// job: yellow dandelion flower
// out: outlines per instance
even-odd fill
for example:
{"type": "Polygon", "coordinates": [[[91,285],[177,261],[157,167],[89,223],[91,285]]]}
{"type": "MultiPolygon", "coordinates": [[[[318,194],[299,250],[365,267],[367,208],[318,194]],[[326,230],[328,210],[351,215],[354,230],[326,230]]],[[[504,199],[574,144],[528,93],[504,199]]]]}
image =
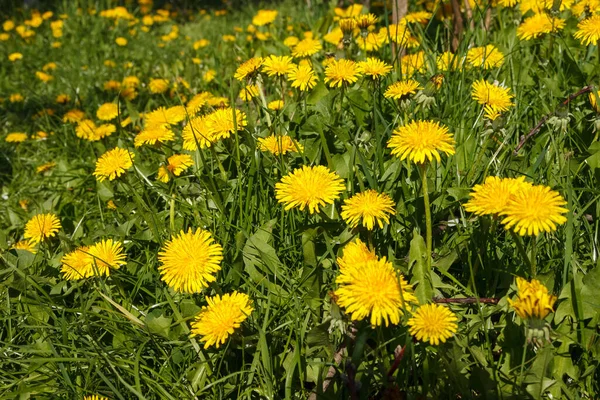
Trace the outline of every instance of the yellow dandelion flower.
{"type": "Polygon", "coordinates": [[[578,17],[585,13],[588,9],[592,14],[596,9],[596,14],[600,7],[600,0],[582,0],[572,5],[571,10],[572,15],[578,17]]]}
{"type": "Polygon", "coordinates": [[[216,274],[221,268],[220,264],[223,258],[222,246],[216,243],[209,232],[201,229],[194,231],[190,228],[187,233],[182,230],[179,234],[165,243],[158,256],[161,265],[159,271],[164,282],[175,291],[187,293],[198,293],[210,283],[216,280],[216,274]]]}
{"type": "Polygon", "coordinates": [[[361,4],[353,4],[344,9],[336,7],[334,10],[335,15],[334,19],[339,18],[353,18],[361,14],[362,13],[363,5],[361,4]]]}
{"type": "Polygon", "coordinates": [[[55,99],[56,103],[61,104],[66,104],[71,101],[71,99],[69,95],[65,94],[58,94],[55,99]]]}
{"type": "Polygon", "coordinates": [[[186,110],[188,114],[193,115],[199,112],[202,108],[202,107],[208,103],[209,98],[213,97],[211,93],[207,92],[201,92],[196,95],[189,100],[186,105],[186,110]]]}
{"type": "Polygon", "coordinates": [[[359,48],[364,51],[369,52],[377,51],[387,42],[388,38],[387,32],[384,27],[378,32],[370,32],[365,35],[367,36],[359,36],[355,38],[355,40],[359,48]]]}
{"type": "Polygon", "coordinates": [[[4,140],[8,143],[19,143],[23,142],[28,139],[27,138],[27,134],[26,133],[18,132],[14,132],[7,135],[4,140]]]}
{"type": "Polygon", "coordinates": [[[500,117],[502,115],[502,111],[489,105],[485,105],[484,108],[484,117],[491,121],[493,121],[500,117]]]}
{"type": "Polygon", "coordinates": [[[103,87],[105,91],[116,91],[120,90],[121,86],[121,83],[117,81],[113,80],[109,80],[109,81],[104,82],[103,87]]]}
{"type": "Polygon", "coordinates": [[[525,19],[517,29],[517,36],[523,40],[530,40],[541,36],[541,35],[559,31],[563,29],[565,25],[565,20],[551,16],[545,12],[540,13],[537,13],[530,17],[525,19]]]}
{"type": "Polygon", "coordinates": [[[253,17],[252,22],[253,25],[258,26],[264,26],[270,24],[274,21],[278,14],[278,10],[264,10],[260,9],[262,10],[258,10],[257,14],[253,17]]]}
{"type": "Polygon", "coordinates": [[[258,138],[258,146],[261,151],[267,151],[275,155],[284,154],[291,152],[303,151],[303,146],[288,136],[278,135],[272,135],[266,138],[258,138]]]}
{"type": "Polygon", "coordinates": [[[600,113],[600,107],[597,99],[600,95],[600,94],[592,92],[590,92],[589,95],[589,100],[592,107],[596,112],[600,113]]]}
{"type": "Polygon", "coordinates": [[[86,396],[82,399],[85,400],[110,400],[106,397],[105,397],[98,395],[93,395],[89,396],[86,396]]]}
{"type": "Polygon", "coordinates": [[[275,191],[277,202],[285,204],[285,211],[294,208],[299,208],[302,212],[307,206],[311,215],[327,204],[333,204],[335,200],[339,198],[340,194],[345,188],[343,180],[336,173],[332,172],[325,166],[316,166],[310,167],[306,165],[297,169],[282,178],[275,186],[275,191]]]}
{"type": "Polygon", "coordinates": [[[480,67],[484,69],[488,69],[497,68],[503,65],[504,61],[504,55],[493,45],[489,45],[481,47],[474,47],[470,49],[467,54],[467,62],[474,67],[480,67]]]}
{"type": "Polygon", "coordinates": [[[465,204],[465,208],[468,212],[472,212],[478,215],[498,215],[504,211],[511,200],[518,191],[531,186],[530,182],[526,182],[524,176],[517,178],[502,178],[495,176],[488,176],[483,184],[475,185],[472,190],[469,201],[465,204]]]}
{"type": "Polygon", "coordinates": [[[392,67],[381,60],[376,58],[370,57],[365,61],[358,62],[358,69],[360,73],[372,79],[377,79],[385,76],[391,71],[392,67]]]}
{"type": "Polygon", "coordinates": [[[50,75],[44,72],[38,71],[35,74],[38,79],[43,82],[46,83],[54,79],[53,76],[50,75]]]}
{"type": "Polygon", "coordinates": [[[88,140],[99,140],[96,135],[96,131],[97,127],[93,121],[85,119],[79,121],[75,130],[77,137],[88,140]]]}
{"type": "Polygon", "coordinates": [[[113,103],[106,103],[101,105],[98,109],[96,113],[97,118],[101,120],[104,120],[108,121],[113,119],[117,117],[118,115],[118,108],[117,104],[113,103]]]}
{"type": "Polygon", "coordinates": [[[417,72],[422,73],[426,72],[426,68],[424,56],[424,51],[419,52],[414,54],[410,54],[403,56],[400,63],[401,65],[401,70],[404,76],[408,78],[412,76],[417,72]]]}
{"type": "Polygon", "coordinates": [[[262,70],[270,77],[275,76],[281,77],[287,75],[295,66],[293,59],[289,56],[278,56],[272,55],[264,59],[262,66],[262,70]]]}
{"type": "Polygon", "coordinates": [[[513,104],[511,100],[513,96],[510,92],[510,88],[506,88],[498,85],[490,83],[484,80],[478,80],[472,84],[472,98],[482,105],[489,106],[492,110],[503,111],[507,111],[513,104]]]}
{"type": "Polygon", "coordinates": [[[360,29],[367,29],[372,26],[375,25],[378,20],[377,16],[371,13],[367,14],[363,14],[355,16],[356,24],[360,29]]]}
{"type": "Polygon", "coordinates": [[[158,180],[164,183],[168,183],[170,180],[170,176],[168,171],[166,167],[161,165],[158,170],[157,173],[157,180],[158,180]]]}
{"type": "Polygon", "coordinates": [[[122,37],[118,37],[115,39],[115,43],[119,46],[126,46],[128,42],[126,38],[122,37]]]}
{"type": "Polygon", "coordinates": [[[353,228],[357,227],[362,219],[362,226],[369,230],[373,230],[376,222],[381,230],[384,224],[389,222],[389,214],[395,214],[394,203],[389,195],[372,190],[368,190],[357,194],[351,198],[346,200],[342,208],[341,217],[353,228]]]}
{"type": "Polygon", "coordinates": [[[449,52],[444,52],[438,56],[436,61],[437,69],[443,72],[454,70],[458,69],[462,64],[462,60],[460,60],[456,54],[449,52]]]}
{"type": "Polygon", "coordinates": [[[400,47],[405,48],[410,48],[419,47],[420,43],[418,39],[413,36],[409,28],[403,23],[398,24],[393,24],[389,26],[389,32],[384,28],[382,28],[382,32],[379,33],[387,38],[389,33],[389,38],[400,47]]]}
{"type": "Polygon", "coordinates": [[[49,162],[41,165],[36,168],[36,172],[39,173],[43,173],[47,171],[48,171],[56,166],[56,162],[49,162]]]}
{"type": "Polygon", "coordinates": [[[253,57],[240,65],[237,69],[235,73],[234,78],[239,81],[243,81],[246,79],[253,79],[258,73],[261,66],[262,66],[263,60],[261,57],[253,57]]]}
{"type": "Polygon", "coordinates": [[[89,247],[83,246],[63,256],[61,260],[61,272],[65,280],[80,280],[91,276],[94,274],[93,265],[93,258],[89,253],[89,247]]]}
{"type": "Polygon", "coordinates": [[[8,55],[8,57],[9,61],[14,62],[18,60],[21,60],[23,57],[22,53],[15,52],[8,55]]]}
{"type": "Polygon", "coordinates": [[[24,239],[28,239],[34,243],[38,243],[45,239],[55,236],[55,234],[62,228],[60,221],[56,215],[51,213],[47,213],[43,214],[38,214],[32,217],[26,224],[24,232],[24,239]]]}
{"type": "Polygon", "coordinates": [[[166,169],[176,176],[180,176],[182,172],[193,165],[195,164],[191,156],[187,154],[174,154],[167,159],[168,163],[166,169]]]}
{"type": "Polygon", "coordinates": [[[217,96],[211,96],[207,101],[208,105],[213,107],[222,108],[226,107],[229,103],[229,99],[225,97],[217,96]]]}
{"type": "Polygon", "coordinates": [[[290,36],[285,39],[284,38],[283,44],[289,48],[293,48],[298,42],[299,44],[299,38],[298,38],[294,36],[290,36]]]}
{"type": "Polygon", "coordinates": [[[259,89],[257,85],[248,85],[244,87],[243,87],[240,92],[239,94],[239,98],[244,101],[249,101],[258,96],[259,94],[259,89]]]}
{"type": "Polygon", "coordinates": [[[445,342],[449,338],[457,331],[458,326],[456,322],[458,317],[448,308],[438,304],[428,304],[419,306],[407,323],[409,327],[409,333],[418,340],[428,342],[432,345],[438,345],[445,342]]]}
{"type": "Polygon", "coordinates": [[[43,72],[44,71],[48,71],[55,70],[57,68],[57,64],[53,62],[50,62],[46,64],[42,67],[43,72]]]}
{"type": "Polygon", "coordinates": [[[217,139],[213,133],[209,128],[207,124],[207,118],[204,116],[200,116],[191,119],[183,129],[182,137],[183,139],[183,149],[193,151],[198,150],[198,145],[202,148],[210,147],[217,139]]]}
{"type": "Polygon", "coordinates": [[[14,93],[9,96],[9,101],[12,103],[17,103],[22,102],[24,101],[24,97],[19,93],[14,93]]]}
{"type": "Polygon", "coordinates": [[[336,282],[339,286],[335,293],[337,297],[337,304],[345,309],[349,313],[352,320],[362,320],[368,317],[372,327],[383,325],[397,325],[409,304],[418,302],[412,291],[412,287],[384,256],[379,260],[370,260],[341,270],[336,282]]]}
{"type": "Polygon", "coordinates": [[[146,128],[168,125],[173,125],[178,123],[184,120],[187,115],[185,107],[181,106],[174,106],[169,108],[161,107],[146,114],[145,113],[144,120],[146,128]]]}
{"type": "Polygon", "coordinates": [[[99,126],[95,129],[95,137],[93,138],[87,138],[90,140],[99,140],[105,137],[109,136],[113,133],[117,131],[115,125],[111,124],[104,124],[99,126]]]}
{"type": "Polygon", "coordinates": [[[24,239],[28,239],[34,243],[38,243],[45,239],[49,238],[55,235],[59,230],[62,227],[58,218],[55,214],[48,213],[46,214],[38,214],[33,216],[25,225],[25,232],[23,236],[24,239]]]}
{"type": "Polygon", "coordinates": [[[396,82],[389,86],[384,93],[384,97],[399,100],[403,100],[411,95],[416,93],[416,91],[422,89],[421,85],[416,80],[408,79],[410,80],[396,82]]]}
{"type": "Polygon", "coordinates": [[[272,101],[267,104],[267,108],[274,111],[278,111],[283,109],[284,105],[284,104],[283,100],[276,100],[272,101]]]}
{"type": "Polygon", "coordinates": [[[202,78],[204,82],[208,83],[212,82],[215,79],[216,75],[216,71],[212,69],[208,69],[203,75],[203,78],[202,78]]]}
{"type": "Polygon", "coordinates": [[[134,76],[127,76],[123,78],[122,82],[122,86],[126,88],[129,88],[134,89],[138,88],[140,84],[140,80],[138,77],[134,76]]]}
{"type": "Polygon", "coordinates": [[[15,25],[14,21],[10,20],[6,20],[8,21],[4,21],[3,26],[3,30],[7,32],[12,30],[14,29],[16,25],[15,25]]]}
{"type": "Polygon", "coordinates": [[[237,129],[239,131],[243,129],[247,124],[246,115],[244,112],[229,107],[225,108],[219,109],[206,116],[206,123],[211,134],[217,139],[227,138],[237,129]],[[235,121],[234,118],[234,111],[235,113],[235,121]]]}
{"type": "Polygon", "coordinates": [[[174,133],[168,126],[164,125],[154,125],[150,126],[139,133],[134,139],[134,146],[139,147],[145,144],[154,145],[158,143],[166,143],[174,140],[174,133]]]}
{"type": "Polygon", "coordinates": [[[356,27],[356,20],[353,18],[343,18],[338,21],[339,27],[343,34],[347,34],[352,32],[356,27]]]}
{"type": "Polygon", "coordinates": [[[330,87],[340,87],[345,84],[355,83],[358,79],[360,72],[358,66],[353,60],[341,59],[339,60],[334,60],[328,64],[325,70],[325,77],[324,82],[329,84],[330,87]]]}
{"type": "Polygon", "coordinates": [[[323,40],[326,42],[337,46],[342,40],[344,36],[344,35],[343,31],[339,28],[334,28],[332,31],[323,36],[323,40]]]}
{"type": "Polygon", "coordinates": [[[506,217],[501,221],[505,225],[505,229],[512,229],[521,236],[528,235],[537,235],[541,232],[551,232],[557,230],[557,225],[563,224],[568,220],[563,214],[567,213],[569,210],[563,207],[567,203],[559,193],[544,185],[532,185],[524,187],[517,191],[500,214],[506,217]]]}
{"type": "Polygon", "coordinates": [[[105,239],[89,247],[87,253],[91,258],[91,276],[109,276],[112,269],[119,269],[121,266],[126,264],[126,256],[123,252],[122,244],[120,242],[109,239],[105,239]]]}
{"type": "Polygon", "coordinates": [[[291,87],[295,88],[299,88],[300,91],[306,91],[312,89],[317,84],[318,79],[314,71],[310,65],[301,65],[294,68],[288,75],[288,80],[292,81],[291,87]]]}
{"type": "Polygon", "coordinates": [[[11,247],[12,249],[21,250],[27,251],[33,254],[37,254],[37,249],[35,248],[36,242],[35,242],[31,240],[22,240],[18,242],[17,242],[11,247]]]}
{"type": "Polygon", "coordinates": [[[21,199],[23,200],[19,200],[19,205],[24,211],[28,211],[28,206],[30,202],[28,199],[21,199]]]}
{"type": "Polygon", "coordinates": [[[86,114],[82,111],[77,109],[73,109],[66,112],[63,117],[63,121],[66,122],[70,122],[72,123],[80,121],[84,119],[86,114]]]}
{"type": "Polygon", "coordinates": [[[415,12],[412,12],[407,14],[403,17],[402,21],[406,23],[418,23],[425,24],[432,18],[433,14],[429,12],[425,11],[419,11],[415,12]]]}
{"type": "Polygon", "coordinates": [[[540,320],[545,318],[549,313],[553,311],[553,306],[556,300],[556,296],[550,294],[548,290],[540,281],[533,279],[529,282],[521,277],[517,277],[516,280],[518,291],[517,299],[507,299],[510,304],[520,318],[525,320],[530,319],[536,319],[540,320]]]}
{"type": "Polygon", "coordinates": [[[454,144],[454,140],[452,134],[448,133],[448,128],[434,121],[423,121],[419,120],[410,122],[407,125],[400,127],[394,131],[391,138],[388,142],[387,146],[392,149],[391,154],[396,156],[403,160],[407,158],[416,163],[424,163],[427,158],[431,162],[434,158],[439,162],[441,159],[440,152],[450,155],[455,153],[454,144]]]}
{"type": "Polygon", "coordinates": [[[598,45],[598,41],[600,40],[600,15],[596,14],[580,22],[577,27],[578,29],[573,36],[580,41],[583,45],[589,45],[594,44],[598,45]]]}
{"type": "Polygon", "coordinates": [[[292,52],[292,56],[295,58],[309,57],[317,53],[322,50],[322,46],[319,40],[310,37],[304,39],[300,41],[293,47],[292,52]]]}
{"type": "Polygon", "coordinates": [[[365,243],[358,239],[357,239],[343,247],[343,257],[338,257],[336,261],[341,272],[351,268],[360,268],[365,263],[372,261],[377,261],[378,257],[376,255],[374,250],[370,250],[365,243]]]}
{"type": "Polygon", "coordinates": [[[213,345],[217,348],[224,344],[227,339],[247,318],[253,310],[251,302],[248,295],[234,291],[233,293],[224,294],[222,297],[218,295],[206,298],[208,305],[203,307],[199,314],[196,317],[195,321],[191,323],[191,336],[201,336],[201,340],[204,344],[205,349],[213,345]]]}
{"type": "MultiPolygon", "coordinates": [[[[150,92],[155,94],[159,94],[163,93],[167,91],[169,87],[169,81],[165,79],[151,79],[148,85],[150,92]]],[[[119,85],[120,87],[120,82],[119,85]]]]}
{"type": "Polygon", "coordinates": [[[128,150],[117,147],[104,153],[97,161],[95,171],[92,175],[96,176],[97,180],[101,182],[108,178],[111,181],[120,176],[128,169],[132,167],[133,163],[134,154],[128,150]]]}

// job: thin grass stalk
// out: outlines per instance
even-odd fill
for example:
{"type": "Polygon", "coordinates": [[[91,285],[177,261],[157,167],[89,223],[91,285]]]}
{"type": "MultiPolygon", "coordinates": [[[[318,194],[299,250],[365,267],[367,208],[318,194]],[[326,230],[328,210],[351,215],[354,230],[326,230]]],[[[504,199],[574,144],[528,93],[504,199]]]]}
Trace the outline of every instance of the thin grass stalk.
{"type": "Polygon", "coordinates": [[[422,184],[422,190],[423,194],[424,202],[426,225],[426,242],[427,256],[426,263],[428,270],[431,270],[432,260],[432,223],[430,206],[430,202],[428,190],[427,172],[428,164],[424,163],[420,165],[422,184]]]}

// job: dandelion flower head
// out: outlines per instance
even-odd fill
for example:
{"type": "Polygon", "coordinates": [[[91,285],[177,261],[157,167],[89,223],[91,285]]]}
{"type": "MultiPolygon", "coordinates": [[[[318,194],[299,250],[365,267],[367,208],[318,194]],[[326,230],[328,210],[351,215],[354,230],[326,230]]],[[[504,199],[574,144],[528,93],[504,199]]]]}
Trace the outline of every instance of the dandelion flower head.
{"type": "Polygon", "coordinates": [[[419,306],[407,323],[410,334],[420,341],[428,342],[432,345],[439,345],[441,341],[443,343],[455,333],[458,327],[456,322],[458,317],[448,308],[438,304],[426,304],[419,306]]]}
{"type": "Polygon", "coordinates": [[[403,160],[407,158],[413,162],[423,164],[426,160],[431,161],[435,158],[438,162],[441,161],[440,153],[444,153],[450,155],[455,153],[453,136],[448,132],[448,128],[434,121],[419,120],[410,122],[406,125],[399,128],[394,131],[391,138],[388,142],[388,147],[392,149],[391,154],[396,156],[403,160]]]}
{"type": "Polygon", "coordinates": [[[247,318],[253,310],[249,296],[245,294],[234,291],[233,293],[224,294],[222,297],[218,295],[206,298],[208,305],[203,307],[199,314],[196,317],[195,321],[191,323],[191,334],[201,336],[201,340],[204,344],[205,349],[213,345],[217,348],[224,344],[227,339],[247,318]]]}
{"type": "Polygon", "coordinates": [[[285,211],[294,208],[298,208],[302,211],[308,207],[310,213],[318,212],[321,207],[327,204],[333,204],[335,200],[339,198],[340,194],[345,188],[343,180],[335,173],[330,171],[327,167],[323,166],[305,166],[297,169],[282,178],[275,186],[276,199],[281,203],[285,204],[285,211]]]}
{"type": "Polygon", "coordinates": [[[380,229],[384,227],[384,222],[389,224],[389,215],[395,213],[394,206],[395,204],[389,195],[375,191],[371,189],[357,194],[346,200],[342,208],[341,216],[351,227],[355,228],[361,222],[364,227],[369,230],[373,230],[376,222],[380,229]]]}
{"type": "Polygon", "coordinates": [[[508,299],[508,302],[515,311],[519,317],[525,320],[530,318],[543,320],[549,313],[553,311],[553,306],[556,300],[556,296],[550,294],[548,290],[540,281],[533,279],[529,282],[521,277],[517,277],[516,280],[518,291],[517,299],[508,299]]]}
{"type": "Polygon", "coordinates": [[[216,274],[221,268],[220,264],[223,258],[223,253],[221,245],[215,242],[211,234],[207,231],[200,229],[194,231],[190,228],[187,232],[181,231],[178,235],[167,241],[159,253],[158,257],[161,264],[159,270],[162,280],[170,287],[179,292],[190,293],[198,293],[210,283],[216,280],[216,274]]]}
{"type": "Polygon", "coordinates": [[[32,217],[26,224],[24,234],[24,239],[28,239],[35,243],[41,242],[43,240],[54,236],[62,227],[60,221],[56,215],[51,213],[45,213],[43,214],[38,214],[32,217]]]}

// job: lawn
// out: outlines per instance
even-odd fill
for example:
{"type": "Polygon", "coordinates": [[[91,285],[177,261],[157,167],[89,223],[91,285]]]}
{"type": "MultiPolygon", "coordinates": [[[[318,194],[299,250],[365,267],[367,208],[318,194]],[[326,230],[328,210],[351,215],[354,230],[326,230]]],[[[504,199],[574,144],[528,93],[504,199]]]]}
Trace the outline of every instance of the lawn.
{"type": "Polygon", "coordinates": [[[0,11],[0,399],[558,399],[592,399],[600,397],[600,223],[600,0],[472,0],[372,1],[188,2],[81,0],[24,2],[12,0],[0,11]]]}

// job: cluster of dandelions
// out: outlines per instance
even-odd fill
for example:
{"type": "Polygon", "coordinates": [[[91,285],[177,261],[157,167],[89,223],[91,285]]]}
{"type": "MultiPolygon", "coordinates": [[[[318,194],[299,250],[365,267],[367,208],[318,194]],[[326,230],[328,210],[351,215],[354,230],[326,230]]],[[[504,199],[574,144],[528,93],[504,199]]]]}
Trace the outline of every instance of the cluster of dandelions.
{"type": "Polygon", "coordinates": [[[569,211],[563,206],[567,203],[559,193],[544,185],[534,185],[525,181],[525,177],[513,178],[503,178],[491,176],[486,178],[485,182],[473,188],[470,199],[465,205],[466,210],[480,216],[487,215],[500,219],[506,229],[512,229],[521,236],[528,235],[536,236],[542,232],[551,232],[556,230],[558,225],[566,223],[567,218],[563,215],[569,211]]]}
{"type": "MultiPolygon", "coordinates": [[[[200,293],[212,283],[216,281],[216,274],[220,271],[223,251],[222,246],[216,243],[209,232],[201,229],[190,229],[186,232],[182,231],[164,244],[158,255],[161,264],[159,271],[162,279],[173,291],[192,294],[200,293]]],[[[219,347],[249,315],[252,310],[251,300],[247,294],[235,292],[206,298],[208,305],[202,308],[192,325],[192,335],[200,335],[205,347],[214,346],[219,347]]],[[[99,276],[110,276],[111,270],[116,270],[127,263],[122,243],[109,239],[104,239],[89,246],[81,246],[63,256],[61,260],[61,272],[65,280],[73,281],[99,276]]],[[[33,245],[43,240],[52,238],[61,228],[61,222],[55,214],[37,214],[26,223],[24,240],[14,245],[15,249],[34,251],[33,245]]]]}
{"type": "MultiPolygon", "coordinates": [[[[192,294],[200,293],[212,283],[216,281],[216,275],[221,269],[221,262],[223,258],[223,250],[221,245],[215,242],[211,234],[207,231],[200,229],[193,230],[190,228],[187,232],[183,231],[165,243],[158,255],[160,264],[159,271],[162,279],[173,291],[192,294]]],[[[252,310],[251,301],[248,295],[243,293],[234,292],[223,296],[205,297],[208,305],[202,308],[192,325],[191,335],[200,335],[205,347],[214,346],[219,347],[249,315],[252,310]]]]}
{"type": "Polygon", "coordinates": [[[343,254],[337,261],[339,269],[339,274],[336,279],[337,288],[334,293],[334,297],[337,304],[345,309],[351,320],[357,321],[368,319],[372,327],[394,325],[400,324],[404,314],[411,317],[405,321],[410,333],[418,340],[437,345],[444,342],[456,332],[458,328],[456,315],[446,307],[436,304],[425,304],[419,306],[412,287],[398,270],[384,257],[380,258],[361,241],[358,239],[344,247],[343,254]]]}

